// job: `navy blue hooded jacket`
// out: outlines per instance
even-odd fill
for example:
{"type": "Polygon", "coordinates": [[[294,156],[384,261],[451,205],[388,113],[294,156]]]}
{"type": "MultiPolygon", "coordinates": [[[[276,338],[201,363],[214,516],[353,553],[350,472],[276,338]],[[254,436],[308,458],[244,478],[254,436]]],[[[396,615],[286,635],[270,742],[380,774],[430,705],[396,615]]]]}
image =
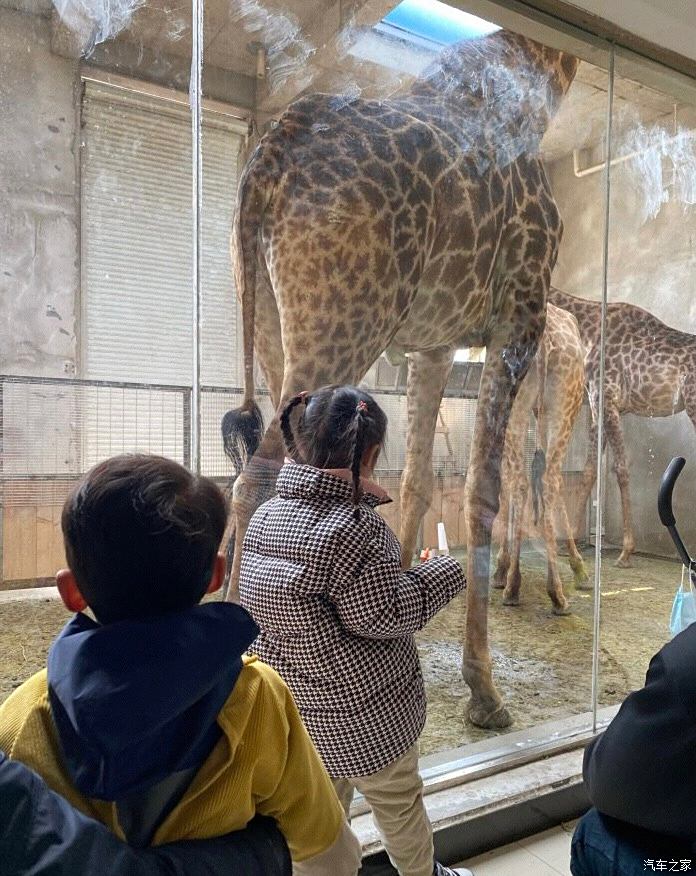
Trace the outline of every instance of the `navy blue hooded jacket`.
{"type": "Polygon", "coordinates": [[[51,708],[65,761],[75,787],[86,797],[117,802],[121,824],[131,844],[147,845],[156,827],[176,803],[220,737],[217,716],[231,692],[242,668],[242,656],[259,632],[250,615],[238,605],[216,602],[198,606],[182,612],[144,620],[118,622],[102,626],[79,613],[63,629],[50,650],[48,660],[48,685],[51,708]]]}
{"type": "Polygon", "coordinates": [[[219,839],[171,844],[148,850],[137,851],[120,841],[104,826],[73,809],[63,798],[51,791],[37,775],[18,762],[9,760],[0,750],[0,872],[5,876],[93,876],[226,876],[291,876],[291,861],[284,839],[271,820],[256,817],[247,829],[219,839]]]}

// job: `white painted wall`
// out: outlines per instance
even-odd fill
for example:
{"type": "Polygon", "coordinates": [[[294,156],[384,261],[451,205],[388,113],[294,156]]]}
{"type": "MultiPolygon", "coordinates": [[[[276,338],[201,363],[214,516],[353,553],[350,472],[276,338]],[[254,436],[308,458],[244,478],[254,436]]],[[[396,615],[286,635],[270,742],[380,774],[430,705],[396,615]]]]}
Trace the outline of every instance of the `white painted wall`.
{"type": "Polygon", "coordinates": [[[79,281],[78,246],[78,184],[76,165],[76,95],[78,79],[76,63],[51,54],[49,20],[0,8],[0,240],[0,373],[30,373],[39,376],[65,376],[73,373],[75,357],[75,313],[79,281]]]}
{"type": "Polygon", "coordinates": [[[572,5],[605,19],[642,38],[690,58],[696,59],[696,7],[693,0],[572,0],[572,5]]]}

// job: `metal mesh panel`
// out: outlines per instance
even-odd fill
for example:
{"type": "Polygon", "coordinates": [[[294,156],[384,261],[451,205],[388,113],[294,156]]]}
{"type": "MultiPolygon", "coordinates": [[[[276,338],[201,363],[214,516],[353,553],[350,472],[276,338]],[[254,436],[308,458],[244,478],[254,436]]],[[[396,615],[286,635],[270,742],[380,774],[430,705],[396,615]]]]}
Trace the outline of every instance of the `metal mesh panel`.
{"type": "Polygon", "coordinates": [[[78,476],[100,460],[123,452],[150,452],[167,456],[182,463],[186,462],[187,425],[184,420],[189,389],[63,380],[0,378],[2,446],[0,458],[3,480],[54,479],[66,475],[78,476]]]}
{"type": "MultiPolygon", "coordinates": [[[[188,464],[189,405],[190,388],[73,380],[7,377],[0,378],[2,446],[0,459],[3,478],[54,478],[64,475],[78,476],[100,460],[122,452],[157,453],[188,464]]],[[[438,476],[466,473],[476,410],[476,399],[444,398],[438,418],[433,455],[433,467],[438,476]]],[[[220,426],[224,414],[241,403],[242,391],[237,388],[207,387],[202,390],[201,418],[202,472],[210,477],[225,478],[232,473],[222,445],[220,426]]],[[[389,419],[387,443],[378,465],[378,474],[400,474],[405,464],[407,421],[406,397],[400,392],[372,390],[389,419]]],[[[580,470],[584,461],[588,411],[584,409],[573,434],[565,470],[580,470]]],[[[535,425],[532,419],[527,430],[525,452],[530,464],[535,447],[535,425]]],[[[273,418],[271,398],[264,392],[259,400],[266,424],[273,418]]]]}
{"type": "MultiPolygon", "coordinates": [[[[51,576],[61,563],[60,509],[75,480],[98,461],[123,452],[159,453],[186,465],[190,464],[191,388],[184,386],[168,386],[60,378],[0,377],[0,514],[2,521],[2,581],[36,582],[51,576]]],[[[442,402],[434,443],[433,468],[442,485],[453,475],[463,489],[470,451],[477,403],[475,398],[447,397],[442,402]]],[[[220,422],[227,411],[241,405],[242,389],[206,386],[201,391],[201,471],[225,486],[234,472],[223,448],[220,422]]],[[[406,395],[398,388],[371,390],[389,418],[387,445],[378,462],[377,475],[384,479],[393,495],[398,495],[398,481],[405,464],[407,424],[406,395]]],[[[577,423],[565,469],[578,472],[585,462],[588,411],[584,410],[577,423]]],[[[535,448],[535,425],[532,419],[526,431],[525,456],[529,468],[535,448]]],[[[266,424],[270,422],[274,413],[268,391],[261,391],[258,399],[266,424]]],[[[462,528],[454,517],[450,522],[452,544],[462,543],[462,528]]],[[[445,514],[445,504],[440,495],[441,505],[430,514],[445,514]]],[[[446,489],[461,489],[450,481],[446,489]]],[[[392,523],[398,529],[398,509],[392,523]]]]}

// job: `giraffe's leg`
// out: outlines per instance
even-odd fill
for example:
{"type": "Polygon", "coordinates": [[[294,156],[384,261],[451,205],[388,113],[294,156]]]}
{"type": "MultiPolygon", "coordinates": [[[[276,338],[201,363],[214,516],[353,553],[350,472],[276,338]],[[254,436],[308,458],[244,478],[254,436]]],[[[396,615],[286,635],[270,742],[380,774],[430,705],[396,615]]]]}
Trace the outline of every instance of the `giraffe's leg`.
{"type": "MultiPolygon", "coordinates": [[[[462,670],[464,678],[472,692],[468,715],[473,724],[488,728],[501,728],[511,724],[511,718],[494,685],[488,639],[488,606],[489,598],[491,533],[499,505],[501,465],[507,426],[514,398],[536,352],[543,329],[544,317],[539,315],[539,299],[544,300],[546,291],[526,289],[520,298],[530,300],[530,314],[516,313],[516,324],[501,322],[489,345],[480,388],[467,482],[466,498],[468,579],[466,631],[462,670]],[[535,313],[531,313],[532,297],[535,313]]],[[[523,304],[516,300],[518,311],[523,309],[523,304]]],[[[510,288],[510,299],[515,296],[510,288]]]]}
{"type": "Polygon", "coordinates": [[[585,529],[586,522],[587,506],[596,480],[597,472],[598,448],[598,424],[594,416],[589,428],[588,445],[588,452],[577,494],[577,508],[575,526],[575,537],[585,529]]]}
{"type": "Polygon", "coordinates": [[[505,444],[501,472],[500,507],[495,529],[503,532],[497,562],[497,566],[493,580],[493,587],[500,589],[505,588],[510,576],[511,565],[515,562],[515,548],[511,549],[524,510],[521,504],[521,492],[524,486],[524,444],[529,410],[532,405],[536,384],[531,370],[523,381],[512,408],[506,432],[505,444]]]}
{"type": "Polygon", "coordinates": [[[615,564],[621,568],[630,568],[632,564],[631,557],[635,549],[629,479],[629,473],[619,411],[614,405],[608,404],[605,408],[605,426],[607,433],[607,438],[611,447],[614,459],[614,466],[621,497],[623,517],[623,541],[621,553],[615,564]]]}
{"type": "Polygon", "coordinates": [[[510,546],[510,528],[511,524],[510,515],[513,507],[510,498],[510,488],[511,484],[508,466],[504,463],[504,472],[501,483],[500,507],[496,523],[499,534],[499,549],[496,564],[496,569],[493,577],[492,586],[497,589],[504,589],[511,561],[510,546]]]}
{"type": "MultiPolygon", "coordinates": [[[[261,444],[243,472],[236,475],[231,485],[230,512],[223,540],[228,561],[227,573],[224,588],[225,598],[231,601],[238,601],[238,576],[241,560],[241,548],[247,523],[257,506],[272,495],[276,476],[283,458],[282,443],[277,424],[271,423],[261,444]],[[256,486],[250,489],[248,481],[256,486]]],[[[260,258],[257,270],[255,325],[255,351],[269,389],[273,406],[277,408],[282,390],[284,369],[284,359],[279,314],[265,264],[260,258]]]]}
{"type": "Polygon", "coordinates": [[[411,566],[419,526],[432,500],[433,480],[432,458],[436,422],[444,389],[452,367],[453,351],[445,349],[429,352],[412,354],[409,358],[407,394],[408,423],[406,457],[401,486],[401,528],[402,564],[406,569],[411,566]]]}
{"type": "Polygon", "coordinates": [[[582,557],[577,548],[568,516],[565,500],[562,470],[573,428],[581,409],[584,391],[584,370],[579,336],[573,321],[573,340],[577,342],[576,355],[572,356],[572,347],[567,347],[567,357],[560,348],[553,356],[554,369],[547,382],[548,398],[545,406],[547,461],[545,490],[549,493],[545,498],[545,506],[549,513],[544,523],[549,565],[549,591],[557,613],[561,613],[565,599],[557,567],[558,545],[556,529],[556,519],[559,514],[566,541],[568,561],[574,575],[575,585],[581,588],[587,586],[589,580],[582,557]]]}
{"type": "Polygon", "coordinates": [[[519,595],[521,584],[521,572],[520,565],[522,544],[525,527],[528,517],[527,511],[528,487],[528,482],[522,468],[515,478],[513,497],[514,517],[512,533],[511,562],[508,572],[503,598],[503,604],[507,606],[518,606],[520,599],[519,595]]]}
{"type": "Polygon", "coordinates": [[[585,565],[584,560],[577,546],[568,513],[562,486],[561,484],[557,505],[565,535],[566,547],[568,558],[568,563],[573,573],[575,585],[578,589],[586,589],[590,587],[590,580],[585,565]]]}
{"type": "Polygon", "coordinates": [[[685,380],[682,392],[683,392],[684,399],[685,411],[696,431],[696,382],[690,376],[689,379],[685,380]]]}
{"type": "Polygon", "coordinates": [[[269,426],[256,453],[249,461],[244,470],[236,479],[233,487],[232,510],[235,519],[234,538],[234,550],[227,601],[239,602],[239,578],[241,566],[243,541],[250,519],[258,507],[273,495],[277,476],[283,461],[284,449],[277,416],[269,426]]]}
{"type": "Polygon", "coordinates": [[[559,468],[554,459],[554,464],[548,467],[544,477],[543,489],[544,493],[544,510],[543,529],[547,558],[547,591],[552,602],[554,613],[560,615],[570,614],[569,604],[564,592],[558,568],[558,560],[557,539],[555,527],[555,512],[562,487],[562,481],[559,468]]]}
{"type": "Polygon", "coordinates": [[[508,563],[500,585],[504,588],[503,605],[517,605],[519,601],[519,591],[521,583],[520,558],[522,537],[524,529],[528,484],[525,471],[524,448],[529,420],[529,414],[533,406],[538,384],[533,364],[524,380],[514,401],[507,427],[502,469],[501,494],[507,495],[509,504],[512,509],[512,524],[510,536],[510,549],[508,563]]]}

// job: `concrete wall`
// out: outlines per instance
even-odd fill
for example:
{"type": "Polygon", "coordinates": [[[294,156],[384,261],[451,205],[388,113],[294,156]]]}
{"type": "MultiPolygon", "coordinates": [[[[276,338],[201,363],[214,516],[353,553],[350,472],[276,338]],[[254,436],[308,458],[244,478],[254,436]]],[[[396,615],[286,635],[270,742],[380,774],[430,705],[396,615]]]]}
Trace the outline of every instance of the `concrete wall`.
{"type": "Polygon", "coordinates": [[[55,56],[50,51],[50,20],[0,8],[0,174],[0,372],[60,376],[73,373],[76,353],[75,326],[79,284],[78,246],[79,206],[76,149],[76,92],[78,79],[76,62],[55,56]]]}
{"type": "MultiPolygon", "coordinates": [[[[626,301],[642,306],[670,325],[696,333],[696,210],[672,201],[664,205],[656,218],[642,222],[634,176],[617,168],[612,175],[609,264],[609,299],[615,301],[626,301]]],[[[659,523],[656,512],[656,495],[662,473],[673,455],[684,455],[689,463],[675,496],[677,519],[696,550],[696,520],[693,513],[693,496],[696,491],[696,437],[685,413],[664,420],[624,416],[623,423],[630,468],[637,550],[673,555],[672,543],[659,523]]],[[[600,299],[602,287],[602,241],[604,217],[602,172],[579,180],[573,175],[572,160],[569,156],[549,167],[550,180],[564,220],[564,238],[553,281],[558,287],[587,298],[600,299]]],[[[606,532],[610,542],[620,542],[622,520],[616,481],[612,474],[607,495],[606,532]]]]}
{"type": "Polygon", "coordinates": [[[605,19],[644,39],[693,59],[696,59],[696,23],[693,0],[570,0],[572,5],[605,19]]]}

